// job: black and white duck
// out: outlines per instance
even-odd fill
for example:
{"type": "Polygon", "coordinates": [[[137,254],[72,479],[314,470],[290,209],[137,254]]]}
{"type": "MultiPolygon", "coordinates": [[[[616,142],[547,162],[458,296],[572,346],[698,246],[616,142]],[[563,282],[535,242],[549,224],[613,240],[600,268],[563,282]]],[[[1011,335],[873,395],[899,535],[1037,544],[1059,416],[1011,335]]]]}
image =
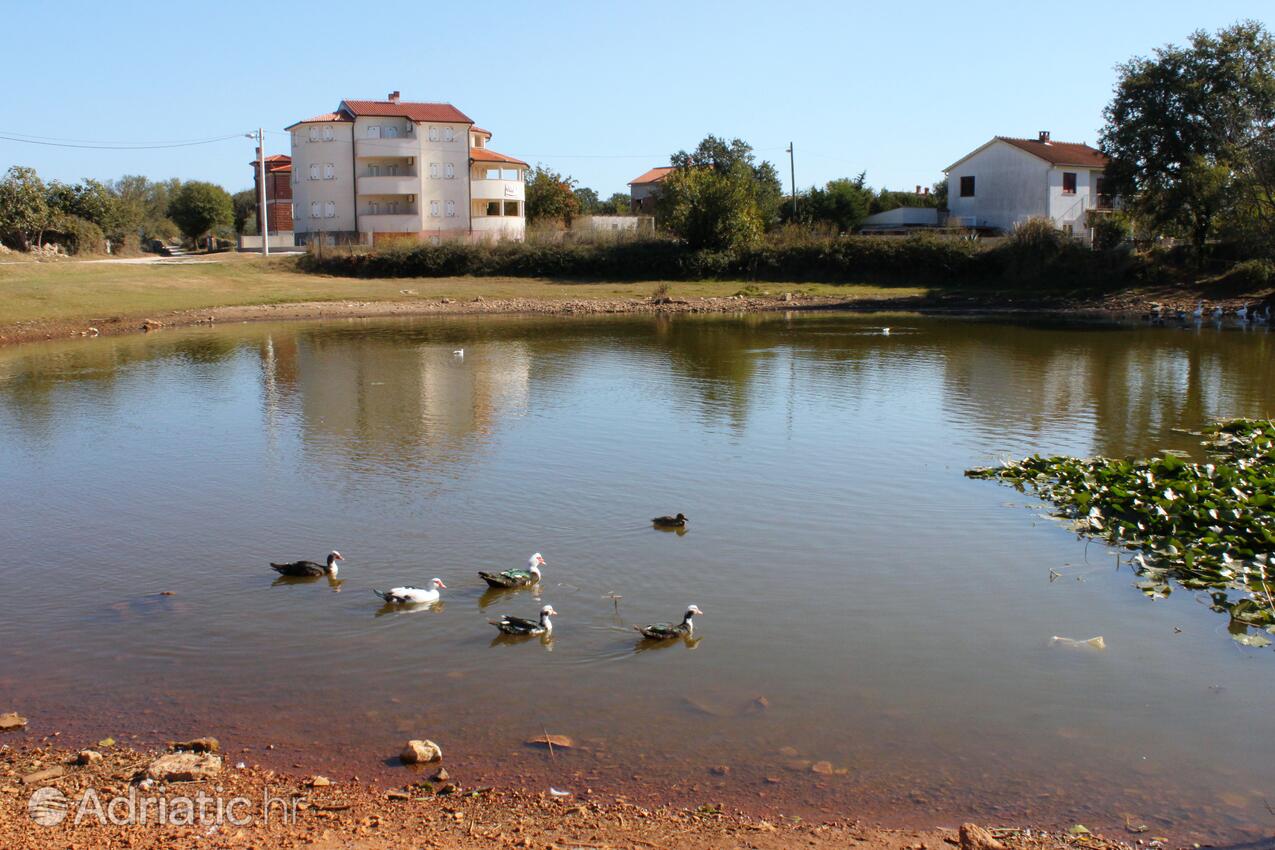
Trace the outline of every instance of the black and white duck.
{"type": "Polygon", "coordinates": [[[499,573],[492,573],[479,571],[479,576],[493,588],[511,588],[524,587],[536,584],[541,580],[541,566],[546,565],[546,561],[541,554],[537,552],[528,558],[528,566],[524,569],[512,569],[499,573]]]}
{"type": "Polygon", "coordinates": [[[551,605],[544,605],[540,612],[539,620],[535,620],[507,615],[503,615],[500,620],[488,621],[504,634],[518,636],[547,635],[552,633],[553,625],[550,618],[558,614],[551,605]]]}
{"type": "Polygon", "coordinates": [[[338,551],[334,550],[327,556],[326,565],[307,560],[303,560],[287,563],[271,563],[271,567],[282,575],[292,577],[317,577],[326,575],[334,578],[339,573],[338,561],[345,560],[338,551]]]}
{"type": "Polygon", "coordinates": [[[440,589],[446,589],[446,586],[441,579],[436,577],[431,580],[429,588],[421,588],[410,586],[396,587],[384,592],[373,589],[372,592],[388,604],[395,605],[419,605],[432,604],[438,602],[440,598],[440,589]]]}
{"type": "Polygon", "coordinates": [[[680,637],[691,637],[694,631],[693,617],[704,613],[695,605],[690,605],[686,611],[683,620],[677,624],[660,623],[644,625],[635,625],[634,628],[646,638],[653,640],[663,640],[680,637]]]}
{"type": "Polygon", "coordinates": [[[660,528],[667,528],[678,529],[686,527],[688,520],[684,514],[680,512],[674,516],[662,516],[653,518],[652,522],[655,527],[660,528]]]}

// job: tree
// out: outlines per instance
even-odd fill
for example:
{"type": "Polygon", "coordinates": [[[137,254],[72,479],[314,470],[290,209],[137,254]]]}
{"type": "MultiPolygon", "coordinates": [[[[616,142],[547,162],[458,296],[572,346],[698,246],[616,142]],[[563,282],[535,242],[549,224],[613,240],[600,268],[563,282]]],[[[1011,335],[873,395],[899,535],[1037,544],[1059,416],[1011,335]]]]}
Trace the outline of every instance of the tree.
{"type": "Polygon", "coordinates": [[[185,235],[194,242],[217,228],[232,226],[234,218],[233,204],[230,194],[215,184],[198,181],[186,181],[169,202],[167,213],[185,235]]]}
{"type": "Polygon", "coordinates": [[[823,190],[813,188],[806,199],[806,214],[810,221],[828,223],[843,232],[850,231],[869,215],[874,198],[871,188],[866,185],[866,173],[861,173],[854,179],[835,179],[828,182],[823,190]]]}
{"type": "Polygon", "coordinates": [[[732,250],[755,244],[764,232],[765,223],[757,202],[755,174],[745,161],[735,161],[726,171],[704,166],[684,166],[666,176],[657,199],[657,215],[663,226],[696,249],[732,250]]]}
{"type": "Polygon", "coordinates": [[[47,200],[51,211],[78,218],[92,223],[100,229],[106,238],[120,240],[127,229],[121,227],[119,199],[110,186],[94,179],[86,178],[73,186],[55,182],[49,185],[47,200]]]}
{"type": "Polygon", "coordinates": [[[597,192],[590,188],[582,187],[574,190],[573,193],[577,201],[579,215],[593,215],[601,212],[601,204],[597,192]]]}
{"type": "Polygon", "coordinates": [[[1198,253],[1232,209],[1270,144],[1270,128],[1275,125],[1275,41],[1259,22],[1244,21],[1211,35],[1197,30],[1187,46],[1168,45],[1155,51],[1153,57],[1136,57],[1118,67],[1119,78],[1114,97],[1104,111],[1105,124],[1100,136],[1100,147],[1112,160],[1106,171],[1109,189],[1125,197],[1135,212],[1153,226],[1188,236],[1198,253]]]}
{"type": "Polygon", "coordinates": [[[703,139],[692,152],[680,151],[671,156],[671,164],[680,169],[688,169],[706,167],[723,176],[734,173],[739,169],[746,169],[750,177],[750,194],[756,207],[756,212],[765,228],[771,228],[779,222],[784,195],[778,173],[773,164],[766,161],[757,163],[751,146],[739,138],[728,141],[711,134],[703,139]]]}
{"type": "Polygon", "coordinates": [[[630,193],[616,192],[602,204],[602,209],[605,214],[616,215],[632,215],[632,201],[630,193]]]}
{"type": "Polygon", "coordinates": [[[232,197],[234,215],[233,224],[236,233],[243,234],[247,232],[245,228],[249,219],[257,215],[258,211],[257,193],[255,189],[247,189],[236,193],[232,197]]]}
{"type": "Polygon", "coordinates": [[[579,201],[573,191],[575,181],[570,177],[561,175],[548,169],[542,165],[537,165],[527,181],[525,189],[525,213],[528,224],[540,221],[557,221],[569,226],[573,217],[579,213],[579,201]]]}
{"type": "Polygon", "coordinates": [[[50,213],[47,202],[45,185],[33,168],[14,166],[9,169],[0,185],[0,237],[27,251],[33,243],[38,244],[49,221],[50,213]]]}

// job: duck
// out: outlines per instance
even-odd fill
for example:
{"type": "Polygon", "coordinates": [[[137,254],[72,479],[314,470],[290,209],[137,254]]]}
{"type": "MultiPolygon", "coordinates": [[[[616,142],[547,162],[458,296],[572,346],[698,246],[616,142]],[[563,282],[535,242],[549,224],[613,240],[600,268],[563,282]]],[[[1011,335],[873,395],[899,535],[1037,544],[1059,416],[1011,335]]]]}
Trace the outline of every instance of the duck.
{"type": "Polygon", "coordinates": [[[373,589],[372,592],[388,604],[395,605],[411,605],[432,604],[440,600],[440,589],[446,589],[446,586],[440,578],[435,577],[431,580],[429,588],[421,588],[410,586],[396,587],[386,592],[373,589]]]}
{"type": "Polygon", "coordinates": [[[663,640],[680,637],[689,637],[693,635],[693,617],[704,613],[696,605],[692,604],[687,609],[681,622],[675,625],[664,623],[641,625],[635,625],[634,629],[642,634],[644,638],[655,640],[663,640]]]}
{"type": "Polygon", "coordinates": [[[1196,307],[1191,315],[1193,319],[1198,320],[1202,318],[1204,310],[1203,307],[1203,301],[1198,301],[1196,307]]]}
{"type": "Polygon", "coordinates": [[[662,516],[653,518],[652,522],[655,527],[662,528],[685,528],[688,521],[687,517],[683,513],[679,513],[674,516],[662,516]]]}
{"type": "Polygon", "coordinates": [[[502,615],[501,619],[488,621],[504,634],[517,636],[548,635],[552,633],[553,625],[550,618],[557,615],[556,610],[550,605],[546,604],[541,609],[538,620],[502,615]]]}
{"type": "Polygon", "coordinates": [[[271,567],[281,575],[293,577],[317,577],[326,575],[334,578],[339,573],[338,561],[345,560],[339,551],[334,550],[327,556],[326,565],[307,560],[301,560],[289,563],[271,563],[271,567]]]}
{"type": "Polygon", "coordinates": [[[1247,322],[1249,317],[1249,307],[1247,303],[1236,309],[1236,317],[1241,322],[1247,322]]]}
{"type": "Polygon", "coordinates": [[[479,576],[493,588],[512,588],[529,586],[540,582],[542,575],[539,567],[548,564],[540,553],[538,552],[529,557],[527,569],[512,569],[499,573],[492,573],[479,571],[479,576]]]}

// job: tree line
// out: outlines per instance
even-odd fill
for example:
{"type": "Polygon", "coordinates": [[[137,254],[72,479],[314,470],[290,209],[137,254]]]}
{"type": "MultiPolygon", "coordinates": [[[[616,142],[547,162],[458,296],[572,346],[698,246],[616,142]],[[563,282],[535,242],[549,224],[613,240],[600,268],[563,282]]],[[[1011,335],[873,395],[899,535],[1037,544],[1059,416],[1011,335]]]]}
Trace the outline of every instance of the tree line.
{"type": "Polygon", "coordinates": [[[109,182],[86,178],[72,185],[55,181],[46,184],[32,167],[12,166],[0,181],[0,241],[24,251],[53,240],[72,253],[104,253],[108,239],[114,250],[132,251],[153,240],[168,242],[181,235],[195,241],[208,234],[227,236],[236,219],[233,197],[218,185],[200,181],[154,180],[131,174],[109,182]]]}

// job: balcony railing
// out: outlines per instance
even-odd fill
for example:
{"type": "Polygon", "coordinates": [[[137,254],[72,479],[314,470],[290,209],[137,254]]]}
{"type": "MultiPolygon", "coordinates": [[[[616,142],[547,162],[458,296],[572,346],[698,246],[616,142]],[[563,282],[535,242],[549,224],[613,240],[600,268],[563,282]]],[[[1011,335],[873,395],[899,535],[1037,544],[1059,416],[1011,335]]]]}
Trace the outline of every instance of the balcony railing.
{"type": "Polygon", "coordinates": [[[418,211],[417,205],[413,204],[399,204],[396,206],[391,206],[387,204],[381,204],[376,206],[368,205],[360,209],[359,214],[361,216],[417,215],[418,211]]]}

